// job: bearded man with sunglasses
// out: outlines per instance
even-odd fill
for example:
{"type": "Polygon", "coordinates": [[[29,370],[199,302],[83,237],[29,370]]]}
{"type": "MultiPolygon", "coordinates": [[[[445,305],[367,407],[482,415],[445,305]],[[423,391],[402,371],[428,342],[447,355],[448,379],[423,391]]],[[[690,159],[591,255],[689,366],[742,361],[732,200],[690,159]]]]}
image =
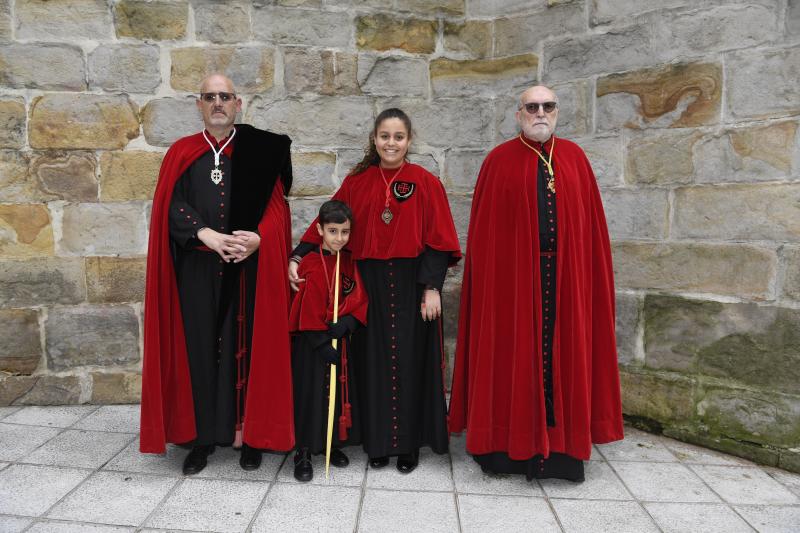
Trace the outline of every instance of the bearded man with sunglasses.
{"type": "Polygon", "coordinates": [[[620,391],[615,340],[615,300],[609,238],[604,212],[594,174],[584,152],[573,142],[553,135],[559,112],[557,95],[545,86],[534,86],[521,95],[516,117],[521,130],[518,136],[494,148],[484,160],[475,188],[469,227],[449,419],[451,432],[466,431],[466,447],[485,472],[525,474],[527,478],[557,478],[584,481],[583,461],[590,458],[592,443],[604,443],[623,439],[620,391]]]}
{"type": "Polygon", "coordinates": [[[230,78],[214,74],[203,80],[197,104],[206,129],[179,140],[165,153],[153,202],[148,252],[144,320],[144,352],[140,450],[147,453],[164,453],[166,442],[189,445],[192,449],[183,463],[184,474],[200,473],[217,445],[241,447],[240,467],[250,471],[261,466],[261,449],[288,451],[294,446],[290,351],[288,325],[289,287],[285,272],[290,246],[290,215],[286,198],[292,183],[289,137],[234,123],[242,105],[230,78]],[[255,316],[260,327],[252,328],[255,316]]]}

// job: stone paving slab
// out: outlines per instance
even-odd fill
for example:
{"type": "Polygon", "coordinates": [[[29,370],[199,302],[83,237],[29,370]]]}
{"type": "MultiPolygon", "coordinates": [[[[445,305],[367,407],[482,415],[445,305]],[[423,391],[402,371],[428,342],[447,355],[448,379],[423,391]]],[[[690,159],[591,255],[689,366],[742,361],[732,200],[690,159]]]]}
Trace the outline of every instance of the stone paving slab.
{"type": "Polygon", "coordinates": [[[665,533],[695,533],[699,531],[706,533],[749,533],[754,530],[734,511],[728,506],[722,504],[646,503],[644,505],[651,516],[665,533]]]}
{"type": "Polygon", "coordinates": [[[30,406],[19,410],[7,416],[2,420],[6,423],[65,428],[70,426],[99,408],[96,406],[58,406],[48,407],[30,406]]]}
{"type": "Polygon", "coordinates": [[[4,407],[0,407],[0,420],[1,420],[10,415],[16,412],[21,409],[20,407],[8,406],[2,406],[4,407]]]}
{"type": "Polygon", "coordinates": [[[100,432],[93,432],[78,430],[66,430],[49,441],[30,454],[24,457],[23,461],[28,463],[80,467],[87,468],[99,468],[131,442],[134,437],[129,434],[123,434],[100,432]]]}
{"type": "Polygon", "coordinates": [[[138,433],[140,413],[139,407],[135,405],[112,405],[101,407],[76,423],[71,427],[79,429],[98,431],[130,433],[138,433]]]}
{"type": "Polygon", "coordinates": [[[174,486],[179,482],[174,478],[137,474],[101,471],[96,473],[51,510],[47,516],[51,518],[117,525],[137,526],[142,524],[174,486]]]}
{"type": "Polygon", "coordinates": [[[0,517],[0,532],[30,531],[42,533],[181,532],[271,531],[422,532],[562,531],[567,532],[727,532],[752,531],[800,533],[800,475],[775,468],[761,466],[714,451],[626,428],[627,441],[593,447],[591,460],[585,463],[586,482],[578,483],[556,480],[525,481],[524,476],[486,475],[464,449],[464,436],[453,436],[449,454],[439,456],[424,448],[418,469],[406,476],[396,471],[394,459],[385,469],[369,469],[366,456],[358,447],[345,449],[352,463],[344,469],[331,468],[331,479],[324,479],[323,456],[314,457],[315,478],[304,485],[293,479],[293,454],[264,454],[261,469],[247,473],[238,466],[239,452],[230,448],[217,448],[204,472],[192,477],[183,476],[181,467],[188,450],[170,444],[163,455],[141,454],[137,448],[138,406],[110,406],[79,408],[46,407],[0,409],[0,517]]]}
{"type": "Polygon", "coordinates": [[[252,531],[262,533],[281,533],[289,531],[340,532],[353,532],[358,516],[361,487],[324,486],[308,484],[302,485],[298,483],[276,483],[269,492],[252,526],[252,531]]]}

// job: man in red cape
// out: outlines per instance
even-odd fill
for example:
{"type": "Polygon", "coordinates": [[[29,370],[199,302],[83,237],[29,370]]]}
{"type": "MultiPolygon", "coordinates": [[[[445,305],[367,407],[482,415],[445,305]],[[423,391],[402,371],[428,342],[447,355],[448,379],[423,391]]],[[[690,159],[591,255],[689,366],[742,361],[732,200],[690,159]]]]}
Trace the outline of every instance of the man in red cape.
{"type": "Polygon", "coordinates": [[[583,461],[590,458],[592,443],[606,443],[624,438],[615,339],[615,304],[610,245],[605,217],[595,177],[584,153],[575,143],[553,136],[558,116],[558,97],[547,87],[535,86],[522,93],[516,117],[522,131],[519,136],[493,148],[481,167],[473,198],[461,300],[458,337],[448,425],[453,433],[467,430],[466,447],[485,472],[525,474],[528,479],[552,477],[583,481],[583,461]]]}
{"type": "Polygon", "coordinates": [[[288,316],[290,294],[285,272],[290,246],[290,214],[285,197],[291,186],[290,138],[233,122],[242,105],[229,78],[214,74],[204,79],[198,104],[206,130],[179,140],[169,149],[163,161],[153,202],[148,252],[144,320],[144,353],[140,440],[141,452],[164,453],[166,441],[193,446],[183,465],[185,474],[201,472],[216,445],[242,445],[241,466],[247,470],[259,468],[262,449],[287,451],[293,448],[294,437],[288,316]]]}

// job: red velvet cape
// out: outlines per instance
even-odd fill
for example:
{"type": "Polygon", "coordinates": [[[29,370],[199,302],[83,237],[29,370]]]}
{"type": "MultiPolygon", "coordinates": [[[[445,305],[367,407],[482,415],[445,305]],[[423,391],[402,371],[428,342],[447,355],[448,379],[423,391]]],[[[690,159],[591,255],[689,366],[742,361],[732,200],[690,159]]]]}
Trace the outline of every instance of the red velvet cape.
{"type": "Polygon", "coordinates": [[[472,206],[460,308],[459,327],[449,417],[451,432],[467,431],[466,449],[474,455],[505,451],[511,459],[526,460],[538,454],[565,453],[579,459],[589,459],[592,443],[605,443],[623,438],[620,392],[615,339],[615,302],[610,245],[605,217],[595,177],[583,151],[573,142],[557,138],[553,155],[557,206],[556,317],[553,351],[553,374],[555,427],[547,427],[542,375],[540,256],[537,205],[537,155],[516,138],[497,146],[485,159],[477,181],[472,206]]]}
{"type": "MultiPolygon", "coordinates": [[[[393,183],[410,185],[414,187],[407,198],[400,200],[391,192],[389,200],[393,218],[388,226],[380,218],[385,206],[385,196],[386,186],[376,165],[371,166],[359,174],[347,176],[332,198],[347,203],[353,213],[353,224],[347,249],[352,251],[356,260],[369,259],[414,258],[422,254],[426,246],[438,251],[451,252],[451,263],[456,263],[461,256],[460,247],[445,190],[439,179],[419,165],[406,163],[393,183]]],[[[300,240],[319,245],[321,238],[316,230],[316,218],[300,240]]],[[[391,180],[396,171],[383,169],[386,179],[391,180]]]]}
{"type": "MultiPolygon", "coordinates": [[[[144,321],[144,347],[140,439],[140,451],[147,453],[164,453],[166,442],[181,443],[192,441],[196,436],[194,411],[183,324],[170,246],[168,212],[174,185],[190,164],[210,149],[201,133],[179,139],[168,151],[163,160],[153,201],[147,262],[144,321]]],[[[290,247],[290,215],[281,180],[276,180],[268,204],[258,225],[261,241],[259,250],[253,335],[251,341],[251,359],[245,409],[243,441],[253,447],[285,451],[294,447],[294,427],[290,351],[288,329],[289,291],[286,269],[290,247]]]]}
{"type": "MultiPolygon", "coordinates": [[[[336,266],[336,254],[321,256],[317,250],[304,256],[298,268],[298,276],[306,281],[299,284],[299,290],[293,297],[289,320],[290,332],[309,331],[327,331],[329,322],[333,321],[333,299],[328,287],[334,290],[334,282],[333,278],[336,266]],[[325,281],[326,273],[330,281],[325,281]]],[[[340,266],[339,317],[350,314],[364,326],[367,322],[367,296],[351,253],[343,250],[341,253],[340,266]]]]}

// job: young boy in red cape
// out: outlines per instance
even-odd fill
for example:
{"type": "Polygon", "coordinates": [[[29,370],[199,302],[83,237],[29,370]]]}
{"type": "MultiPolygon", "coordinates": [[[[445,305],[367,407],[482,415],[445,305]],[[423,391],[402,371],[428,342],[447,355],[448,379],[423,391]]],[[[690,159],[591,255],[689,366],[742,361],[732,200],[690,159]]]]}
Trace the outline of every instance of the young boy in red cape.
{"type": "Polygon", "coordinates": [[[360,427],[357,408],[357,393],[351,367],[348,361],[349,335],[360,325],[366,325],[367,296],[350,252],[343,249],[349,240],[353,214],[344,202],[334,200],[326,202],[321,206],[316,226],[322,241],[317,253],[309,253],[300,262],[298,273],[303,280],[293,300],[289,318],[290,329],[293,334],[292,352],[296,453],[294,460],[294,476],[298,481],[307,482],[313,478],[311,455],[325,453],[331,364],[336,365],[338,390],[334,418],[335,429],[330,459],[333,466],[346,467],[350,462],[340,447],[360,443],[360,427]],[[337,253],[339,257],[339,305],[337,322],[333,322],[334,295],[336,283],[337,253]],[[338,339],[338,349],[332,346],[332,339],[338,339]]]}

